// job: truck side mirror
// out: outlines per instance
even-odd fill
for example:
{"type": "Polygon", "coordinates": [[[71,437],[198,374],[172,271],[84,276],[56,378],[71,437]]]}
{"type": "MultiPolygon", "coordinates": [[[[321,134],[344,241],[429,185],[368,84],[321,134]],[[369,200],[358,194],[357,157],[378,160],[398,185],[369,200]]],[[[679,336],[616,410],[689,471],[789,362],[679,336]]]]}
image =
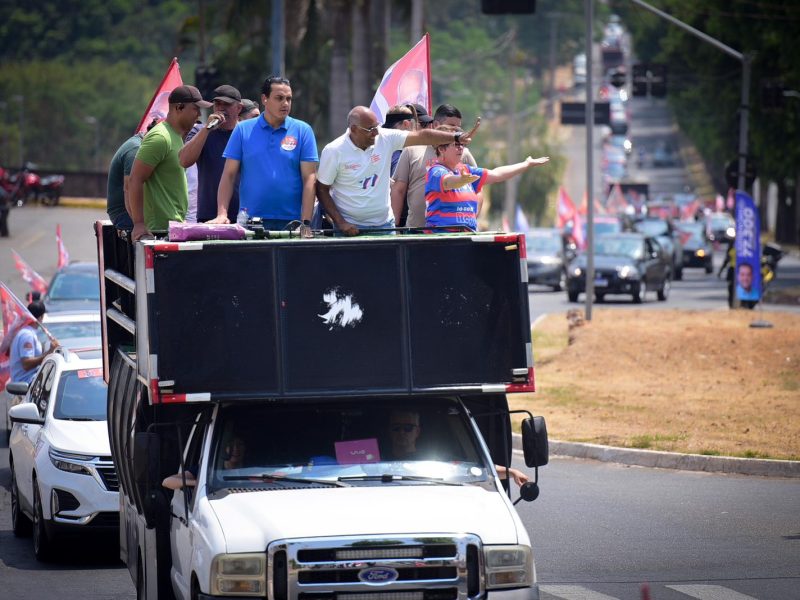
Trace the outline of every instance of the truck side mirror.
{"type": "Polygon", "coordinates": [[[149,432],[136,432],[134,439],[134,450],[133,465],[134,479],[139,491],[139,495],[143,500],[142,512],[148,528],[155,527],[157,503],[155,496],[159,492],[157,482],[160,475],[159,461],[160,453],[160,439],[157,434],[149,432]]]}
{"type": "Polygon", "coordinates": [[[549,458],[549,449],[546,425],[544,417],[539,416],[525,419],[521,422],[521,432],[524,458],[526,466],[531,467],[539,467],[548,464],[549,458]]]}

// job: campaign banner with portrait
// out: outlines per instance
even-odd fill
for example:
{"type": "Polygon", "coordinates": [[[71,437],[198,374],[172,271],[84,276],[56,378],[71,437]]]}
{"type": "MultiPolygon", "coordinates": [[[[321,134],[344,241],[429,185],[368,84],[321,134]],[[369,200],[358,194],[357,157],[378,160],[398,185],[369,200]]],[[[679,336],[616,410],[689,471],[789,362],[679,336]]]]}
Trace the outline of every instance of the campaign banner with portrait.
{"type": "Polygon", "coordinates": [[[183,85],[183,83],[177,58],[173,58],[161,82],[157,88],[147,108],[134,133],[141,133],[145,132],[149,123],[155,118],[162,120],[166,118],[169,109],[168,98],[171,92],[177,87],[183,85]]]}
{"type": "Polygon", "coordinates": [[[736,293],[739,301],[759,301],[762,293],[762,284],[760,268],[760,255],[761,251],[760,238],[760,217],[752,197],[743,191],[735,191],[735,220],[736,226],[735,244],[736,258],[736,293]]]}
{"type": "Polygon", "coordinates": [[[383,123],[387,112],[393,105],[413,103],[420,104],[427,110],[428,114],[432,114],[432,103],[430,68],[430,40],[428,33],[408,52],[391,66],[385,73],[378,89],[371,103],[370,107],[377,117],[379,123],[383,123]]]}

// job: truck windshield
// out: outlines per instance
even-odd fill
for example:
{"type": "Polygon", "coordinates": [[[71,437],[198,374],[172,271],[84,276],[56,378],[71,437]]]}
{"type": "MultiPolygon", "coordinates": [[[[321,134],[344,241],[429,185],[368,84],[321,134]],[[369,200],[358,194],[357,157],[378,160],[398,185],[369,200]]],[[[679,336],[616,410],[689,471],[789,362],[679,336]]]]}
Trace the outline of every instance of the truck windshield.
{"type": "Polygon", "coordinates": [[[486,481],[491,471],[480,448],[470,421],[460,403],[449,399],[429,398],[421,401],[390,401],[365,399],[360,401],[263,405],[255,406],[230,405],[221,409],[208,480],[211,488],[276,486],[276,488],[295,487],[306,479],[310,485],[345,483],[349,485],[413,485],[460,484],[486,481]]]}

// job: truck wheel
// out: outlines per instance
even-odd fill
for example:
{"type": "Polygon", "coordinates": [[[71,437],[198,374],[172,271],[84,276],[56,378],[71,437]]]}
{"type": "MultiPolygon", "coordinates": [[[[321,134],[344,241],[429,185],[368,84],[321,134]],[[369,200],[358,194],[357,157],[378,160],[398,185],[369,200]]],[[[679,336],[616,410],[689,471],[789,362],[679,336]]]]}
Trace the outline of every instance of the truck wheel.
{"type": "Polygon", "coordinates": [[[11,472],[11,511],[12,527],[14,535],[18,537],[26,537],[31,534],[32,524],[30,520],[23,512],[20,506],[19,499],[19,492],[13,462],[9,464],[11,472]]]}
{"type": "Polygon", "coordinates": [[[43,515],[40,495],[36,479],[34,477],[33,484],[33,537],[34,553],[38,561],[45,562],[51,560],[54,554],[54,540],[49,536],[45,526],[45,521],[43,515]]]}
{"type": "Polygon", "coordinates": [[[578,292],[568,291],[567,293],[569,302],[573,302],[574,303],[578,301],[578,292]]]}

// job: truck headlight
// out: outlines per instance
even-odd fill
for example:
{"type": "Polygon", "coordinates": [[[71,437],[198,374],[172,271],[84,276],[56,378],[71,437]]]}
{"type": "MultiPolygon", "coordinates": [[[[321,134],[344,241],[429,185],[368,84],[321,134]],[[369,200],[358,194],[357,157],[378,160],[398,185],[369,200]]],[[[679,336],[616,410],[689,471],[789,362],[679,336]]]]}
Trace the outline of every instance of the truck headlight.
{"type": "Polygon", "coordinates": [[[211,574],[211,595],[266,596],[266,554],[223,554],[215,557],[212,563],[211,574]]]}
{"type": "Polygon", "coordinates": [[[486,589],[494,589],[518,587],[526,587],[533,584],[533,564],[531,550],[526,546],[515,545],[511,546],[484,546],[484,552],[486,571],[486,589]]]}
{"type": "Polygon", "coordinates": [[[91,475],[91,471],[85,463],[92,461],[94,457],[85,455],[66,453],[57,451],[51,448],[47,453],[53,465],[60,470],[72,473],[91,475]]]}

